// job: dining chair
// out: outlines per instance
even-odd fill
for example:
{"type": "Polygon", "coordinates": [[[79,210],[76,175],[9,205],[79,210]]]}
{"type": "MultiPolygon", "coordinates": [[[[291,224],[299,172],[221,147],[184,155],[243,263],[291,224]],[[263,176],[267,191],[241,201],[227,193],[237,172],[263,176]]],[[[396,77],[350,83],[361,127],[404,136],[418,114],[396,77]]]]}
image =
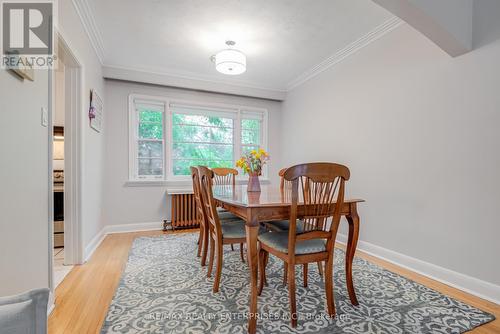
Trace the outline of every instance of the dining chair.
{"type": "MultiPolygon", "coordinates": [[[[201,265],[204,266],[206,265],[206,261],[209,241],[209,227],[207,222],[205,210],[200,190],[200,180],[199,173],[197,167],[190,167],[191,174],[192,180],[193,192],[196,204],[197,215],[200,227],[200,231],[198,241],[198,249],[197,256],[200,257],[201,255],[201,265]]],[[[238,217],[228,212],[222,212],[218,210],[218,215],[220,220],[222,224],[229,223],[240,220],[238,217]]],[[[244,261],[244,257],[242,248],[240,248],[240,255],[243,263],[244,261]]]]}
{"type": "Polygon", "coordinates": [[[190,166],[191,175],[193,191],[193,195],[195,199],[196,207],[196,212],[200,227],[199,231],[197,256],[200,257],[201,255],[201,265],[204,266],[206,265],[206,260],[208,244],[208,227],[206,224],[204,210],[201,200],[201,195],[199,190],[200,186],[199,183],[199,179],[198,168],[190,166]]]}
{"type": "Polygon", "coordinates": [[[214,174],[214,185],[231,185],[235,186],[236,184],[236,177],[238,174],[238,170],[231,168],[211,168],[214,174]]]}
{"type": "MultiPolygon", "coordinates": [[[[280,177],[280,189],[281,197],[283,202],[287,202],[291,200],[291,182],[284,179],[284,174],[287,168],[280,169],[278,174],[280,177]]],[[[276,221],[270,221],[265,223],[267,228],[271,230],[278,231],[287,231],[289,227],[289,220],[278,220],[276,221]]],[[[301,225],[299,224],[297,229],[299,230],[301,229],[301,225]]]]}
{"type": "MultiPolygon", "coordinates": [[[[217,167],[215,168],[211,168],[211,169],[214,173],[213,184],[216,185],[231,185],[234,187],[236,184],[236,176],[238,175],[238,171],[237,169],[221,167],[217,167]]],[[[240,251],[242,254],[243,250],[243,246],[244,245],[240,244],[240,251]]],[[[232,243],[231,245],[231,249],[234,250],[234,247],[232,243]]],[[[220,209],[218,210],[222,211],[226,210],[220,209]]]]}
{"type": "Polygon", "coordinates": [[[266,263],[270,253],[281,259],[288,264],[288,284],[292,327],[296,327],[297,323],[295,287],[295,266],[308,263],[326,261],[325,278],[325,287],[327,311],[330,316],[335,316],[335,308],[333,290],[333,266],[335,241],[341,216],[340,214],[344,199],[345,183],[350,177],[349,169],[345,166],[333,163],[309,163],[294,166],[287,169],[284,174],[284,180],[292,182],[291,207],[289,230],[278,232],[272,231],[257,236],[260,242],[259,263],[260,280],[259,285],[259,296],[264,286],[266,263]],[[297,232],[296,224],[299,218],[303,223],[303,232],[297,232]]]}
{"type": "Polygon", "coordinates": [[[284,175],[287,169],[288,168],[283,168],[279,170],[278,174],[280,178],[280,190],[282,190],[286,188],[291,189],[292,182],[285,180],[284,175]]]}
{"type": "MultiPolygon", "coordinates": [[[[220,284],[223,258],[223,245],[238,243],[242,244],[246,243],[246,238],[245,223],[242,219],[232,220],[231,222],[221,223],[220,216],[227,212],[219,212],[214,199],[212,187],[214,172],[205,166],[198,166],[197,168],[199,179],[199,189],[202,207],[204,208],[205,222],[208,229],[208,236],[210,248],[210,254],[207,277],[210,277],[212,272],[214,262],[215,254],[217,254],[216,265],[216,272],[213,289],[214,293],[218,292],[220,284]]],[[[243,253],[241,248],[240,254],[243,261],[243,253]]]]}
{"type": "MultiPolygon", "coordinates": [[[[280,177],[280,189],[282,200],[285,202],[291,201],[292,187],[292,182],[285,179],[284,175],[287,168],[283,168],[279,170],[278,174],[280,177]]],[[[271,221],[266,223],[266,227],[271,230],[280,232],[284,231],[288,231],[290,222],[287,220],[280,220],[276,221],[271,221]]],[[[307,287],[308,281],[308,262],[303,265],[303,283],[304,287],[307,287]]],[[[284,262],[284,267],[283,284],[287,285],[288,275],[287,262],[284,262]]],[[[296,233],[303,233],[303,225],[300,220],[296,226],[296,233]]],[[[322,262],[317,262],[318,270],[320,276],[323,277],[323,267],[322,262]]]]}

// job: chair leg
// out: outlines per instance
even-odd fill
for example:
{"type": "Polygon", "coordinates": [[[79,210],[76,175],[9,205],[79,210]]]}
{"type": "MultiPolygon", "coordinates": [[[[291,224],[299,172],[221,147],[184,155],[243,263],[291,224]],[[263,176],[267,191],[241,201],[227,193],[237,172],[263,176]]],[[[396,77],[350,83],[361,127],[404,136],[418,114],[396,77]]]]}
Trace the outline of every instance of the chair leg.
{"type": "Polygon", "coordinates": [[[333,255],[330,255],[330,256],[326,263],[325,271],[324,276],[325,274],[325,289],[327,305],[327,311],[330,316],[333,317],[335,316],[335,307],[333,289],[333,255]]]}
{"type": "Polygon", "coordinates": [[[217,246],[217,254],[216,273],[215,279],[214,281],[213,292],[216,293],[219,291],[219,287],[221,278],[222,265],[223,257],[223,246],[220,242],[217,246]]]}
{"type": "Polygon", "coordinates": [[[204,233],[203,229],[203,225],[200,225],[200,229],[198,241],[197,243],[198,245],[197,257],[200,257],[202,252],[203,244],[203,237],[204,233]]]}
{"type": "MultiPolygon", "coordinates": [[[[269,252],[266,252],[265,255],[264,262],[265,260],[264,265],[264,270],[267,266],[269,261],[269,252]]],[[[265,286],[268,286],[267,277],[265,274],[265,270],[264,273],[264,282],[265,286]]]]}
{"type": "Polygon", "coordinates": [[[202,241],[203,241],[201,259],[201,266],[205,266],[206,265],[207,255],[209,240],[209,233],[208,229],[204,228],[203,230],[202,241]]]}
{"type": "Polygon", "coordinates": [[[231,244],[231,250],[234,251],[234,246],[235,245],[231,244]]]}
{"type": "Polygon", "coordinates": [[[266,267],[265,263],[266,251],[265,251],[261,249],[259,252],[259,256],[258,260],[260,277],[259,281],[258,294],[260,296],[262,292],[266,280],[265,267],[266,267]]]}
{"type": "Polygon", "coordinates": [[[306,287],[308,286],[308,263],[304,263],[303,266],[303,286],[306,287]]]}
{"type": "Polygon", "coordinates": [[[285,285],[287,284],[288,276],[288,263],[286,262],[284,262],[284,271],[283,284],[285,285]]]}
{"type": "Polygon", "coordinates": [[[210,249],[209,262],[207,274],[207,277],[211,277],[211,274],[212,272],[215,253],[215,242],[211,235],[210,238],[210,242],[209,240],[210,249]]]}
{"type": "Polygon", "coordinates": [[[244,264],[245,262],[244,258],[243,243],[240,243],[240,254],[241,260],[244,264]]]}
{"type": "Polygon", "coordinates": [[[323,263],[322,261],[318,261],[317,264],[320,277],[323,277],[323,263]]]}
{"type": "Polygon", "coordinates": [[[294,329],[297,325],[296,300],[295,289],[295,265],[292,263],[287,265],[288,267],[288,287],[289,293],[290,309],[291,325],[294,329]]]}

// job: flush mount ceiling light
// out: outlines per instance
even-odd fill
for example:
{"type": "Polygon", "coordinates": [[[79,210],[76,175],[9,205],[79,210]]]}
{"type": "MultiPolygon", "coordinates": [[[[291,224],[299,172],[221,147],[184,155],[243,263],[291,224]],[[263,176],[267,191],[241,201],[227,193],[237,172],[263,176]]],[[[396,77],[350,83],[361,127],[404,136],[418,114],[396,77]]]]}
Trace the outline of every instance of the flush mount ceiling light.
{"type": "Polygon", "coordinates": [[[238,75],[244,73],[246,70],[246,57],[241,51],[231,48],[235,45],[235,41],[225,41],[229,48],[221,51],[216,54],[212,57],[212,61],[215,63],[216,69],[219,72],[228,75],[238,75]]]}

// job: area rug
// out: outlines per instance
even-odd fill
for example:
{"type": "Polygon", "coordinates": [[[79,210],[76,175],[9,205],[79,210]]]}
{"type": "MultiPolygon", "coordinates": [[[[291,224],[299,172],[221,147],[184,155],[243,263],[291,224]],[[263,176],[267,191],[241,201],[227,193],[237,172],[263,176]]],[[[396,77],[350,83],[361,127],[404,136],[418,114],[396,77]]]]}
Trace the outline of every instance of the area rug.
{"type": "MultiPolygon", "coordinates": [[[[257,333],[462,333],[493,320],[494,316],[391,272],[360,258],[355,258],[353,266],[354,282],[360,306],[351,305],[346,288],[343,250],[335,249],[334,286],[337,317],[329,318],[325,311],[324,283],[317,270],[317,265],[309,265],[308,288],[303,288],[301,267],[297,266],[297,297],[298,327],[290,327],[288,289],[283,283],[283,263],[271,255],[267,269],[268,283],[258,300],[259,319],[257,325],[257,333]]],[[[154,237],[141,237],[134,240],[127,264],[100,333],[246,333],[249,291],[249,278],[247,265],[241,262],[238,250],[225,249],[220,293],[212,293],[213,278],[206,278],[206,268],[202,268],[196,255],[196,246],[197,235],[191,233],[154,237]]]]}

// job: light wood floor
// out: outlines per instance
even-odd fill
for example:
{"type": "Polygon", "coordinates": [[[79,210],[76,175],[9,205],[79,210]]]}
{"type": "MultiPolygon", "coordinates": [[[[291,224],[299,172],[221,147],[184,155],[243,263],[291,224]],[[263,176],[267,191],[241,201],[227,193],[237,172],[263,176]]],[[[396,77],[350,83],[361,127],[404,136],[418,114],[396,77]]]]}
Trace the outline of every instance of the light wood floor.
{"type": "MultiPolygon", "coordinates": [[[[108,235],[95,252],[89,262],[80,266],[75,266],[56,290],[56,306],[49,318],[49,334],[64,333],[80,334],[85,333],[99,333],[100,329],[128,258],[128,253],[134,238],[141,236],[158,235],[184,232],[170,232],[153,231],[149,232],[128,233],[108,235]]],[[[358,251],[355,255],[359,256],[410,279],[495,315],[497,320],[478,328],[470,333],[496,334],[500,333],[500,306],[473,296],[461,291],[363,253],[358,251]]]]}

